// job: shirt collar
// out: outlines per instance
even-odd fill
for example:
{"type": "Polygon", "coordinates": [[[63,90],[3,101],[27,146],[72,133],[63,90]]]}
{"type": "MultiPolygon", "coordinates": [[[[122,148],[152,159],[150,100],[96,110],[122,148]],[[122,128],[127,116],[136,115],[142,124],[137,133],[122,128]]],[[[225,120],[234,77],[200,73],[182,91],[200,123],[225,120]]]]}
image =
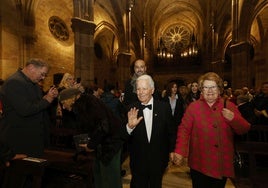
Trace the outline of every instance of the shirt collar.
{"type": "Polygon", "coordinates": [[[23,73],[21,68],[19,68],[18,71],[26,81],[31,82],[32,84],[36,84],[33,82],[32,81],[32,80],[23,73]]]}
{"type": "Polygon", "coordinates": [[[142,105],[148,105],[153,104],[153,96],[147,104],[142,103],[142,105]]]}

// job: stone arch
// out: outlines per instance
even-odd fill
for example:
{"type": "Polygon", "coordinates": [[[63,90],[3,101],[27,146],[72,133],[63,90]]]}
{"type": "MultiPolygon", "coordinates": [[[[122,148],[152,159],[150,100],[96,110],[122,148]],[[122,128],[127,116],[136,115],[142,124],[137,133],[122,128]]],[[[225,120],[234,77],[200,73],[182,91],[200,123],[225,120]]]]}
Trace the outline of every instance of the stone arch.
{"type": "Polygon", "coordinates": [[[117,28],[113,25],[105,21],[100,22],[97,26],[96,24],[95,32],[95,36],[97,36],[102,30],[102,29],[106,28],[110,30],[112,31],[110,32],[114,32],[113,33],[118,39],[120,38],[118,32],[117,28]]]}
{"type": "Polygon", "coordinates": [[[117,30],[114,26],[106,22],[101,22],[101,23],[97,25],[95,30],[96,30],[94,37],[94,45],[95,55],[94,60],[95,82],[101,87],[103,87],[107,81],[108,79],[110,83],[116,83],[115,76],[114,76],[117,71],[118,66],[117,57],[119,53],[119,39],[118,35],[117,30]]]}
{"type": "Polygon", "coordinates": [[[132,50],[130,51],[133,51],[135,57],[139,58],[143,58],[141,57],[142,55],[140,41],[141,41],[141,37],[139,36],[138,31],[134,28],[132,28],[131,35],[131,48],[132,50]]]}
{"type": "Polygon", "coordinates": [[[245,0],[242,5],[241,10],[239,26],[240,33],[240,37],[239,41],[244,41],[249,39],[250,37],[250,31],[253,21],[255,18],[256,17],[252,15],[256,15],[255,10],[255,6],[257,5],[258,1],[254,0],[245,0]],[[249,19],[250,18],[252,19],[249,19]]]}
{"type": "Polygon", "coordinates": [[[101,35],[102,36],[108,37],[106,41],[101,41],[106,43],[102,46],[106,52],[107,56],[108,54],[108,58],[111,62],[109,63],[115,63],[120,48],[119,37],[117,30],[113,25],[103,21],[104,22],[102,22],[96,26],[94,38],[95,43],[96,45],[99,41],[101,35]]]}

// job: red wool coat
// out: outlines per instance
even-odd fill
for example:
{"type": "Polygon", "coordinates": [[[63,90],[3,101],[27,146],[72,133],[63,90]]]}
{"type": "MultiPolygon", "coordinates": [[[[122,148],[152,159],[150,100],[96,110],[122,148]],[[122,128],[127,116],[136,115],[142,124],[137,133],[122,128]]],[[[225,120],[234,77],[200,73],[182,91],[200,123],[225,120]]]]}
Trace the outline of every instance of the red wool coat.
{"type": "Polygon", "coordinates": [[[227,102],[227,108],[234,112],[234,117],[232,121],[229,121],[224,118],[221,112],[225,103],[222,98],[219,98],[211,108],[202,97],[200,99],[190,104],[187,108],[177,133],[177,138],[175,152],[185,157],[188,157],[188,163],[189,167],[202,173],[208,176],[221,179],[223,177],[234,177],[234,172],[233,163],[234,149],[233,138],[234,134],[242,134],[247,132],[250,128],[250,124],[243,118],[235,105],[231,102],[227,102]]]}

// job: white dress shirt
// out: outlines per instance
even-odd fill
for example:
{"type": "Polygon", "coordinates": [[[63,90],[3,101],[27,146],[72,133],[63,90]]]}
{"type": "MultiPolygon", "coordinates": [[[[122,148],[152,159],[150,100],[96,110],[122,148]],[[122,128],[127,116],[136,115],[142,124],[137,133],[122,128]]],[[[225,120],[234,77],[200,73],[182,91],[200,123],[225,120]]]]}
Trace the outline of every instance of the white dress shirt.
{"type": "MultiPolygon", "coordinates": [[[[152,130],[153,113],[153,98],[151,98],[151,100],[146,104],[141,103],[143,104],[141,105],[150,105],[150,104],[152,105],[152,109],[151,110],[148,108],[143,109],[143,115],[145,123],[147,135],[148,142],[150,142],[152,130]]],[[[127,126],[127,131],[130,135],[131,133],[135,128],[132,129],[127,126]]]]}

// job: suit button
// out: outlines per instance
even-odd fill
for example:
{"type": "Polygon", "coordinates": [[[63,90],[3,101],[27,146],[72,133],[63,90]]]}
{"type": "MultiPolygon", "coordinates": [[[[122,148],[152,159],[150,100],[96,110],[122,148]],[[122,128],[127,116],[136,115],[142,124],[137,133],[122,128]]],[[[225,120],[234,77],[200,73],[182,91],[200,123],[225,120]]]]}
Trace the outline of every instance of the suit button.
{"type": "Polygon", "coordinates": [[[216,128],[217,128],[217,124],[213,124],[213,127],[216,128]]]}
{"type": "Polygon", "coordinates": [[[219,147],[218,144],[215,144],[214,147],[218,148],[219,147]]]}

